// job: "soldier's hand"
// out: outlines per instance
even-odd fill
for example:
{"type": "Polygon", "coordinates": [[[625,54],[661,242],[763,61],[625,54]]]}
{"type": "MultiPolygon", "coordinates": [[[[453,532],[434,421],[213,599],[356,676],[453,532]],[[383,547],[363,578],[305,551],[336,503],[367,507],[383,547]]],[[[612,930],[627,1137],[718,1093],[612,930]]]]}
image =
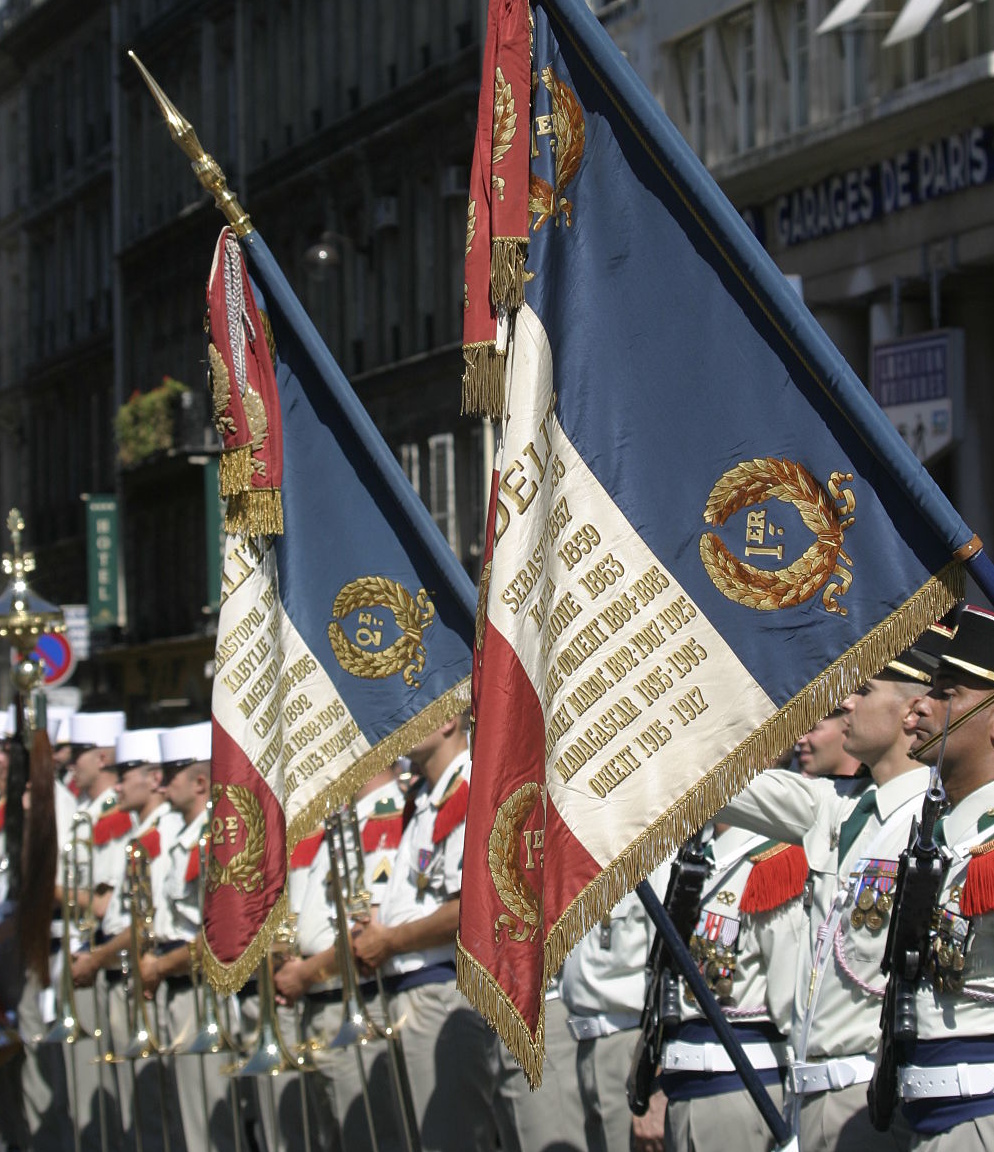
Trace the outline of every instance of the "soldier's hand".
{"type": "Polygon", "coordinates": [[[148,952],[141,957],[140,966],[140,972],[145,998],[151,1000],[154,996],[161,979],[158,968],[158,960],[154,953],[148,952]]]}
{"type": "Polygon", "coordinates": [[[353,930],[351,936],[352,950],[357,964],[364,975],[370,975],[393,955],[393,950],[390,944],[390,930],[377,921],[371,920],[367,923],[357,925],[353,930]]]}
{"type": "Polygon", "coordinates": [[[306,961],[299,957],[289,957],[274,974],[274,983],[278,994],[277,998],[281,1003],[290,1004],[301,998],[310,986],[308,967],[306,961]]]}
{"type": "Polygon", "coordinates": [[[644,1116],[633,1116],[633,1144],[634,1152],[664,1152],[664,1141],[666,1096],[658,1089],[649,1096],[649,1107],[644,1116]]]}
{"type": "Polygon", "coordinates": [[[99,968],[89,952],[83,952],[72,955],[72,979],[75,987],[88,987],[93,985],[99,968]]]}

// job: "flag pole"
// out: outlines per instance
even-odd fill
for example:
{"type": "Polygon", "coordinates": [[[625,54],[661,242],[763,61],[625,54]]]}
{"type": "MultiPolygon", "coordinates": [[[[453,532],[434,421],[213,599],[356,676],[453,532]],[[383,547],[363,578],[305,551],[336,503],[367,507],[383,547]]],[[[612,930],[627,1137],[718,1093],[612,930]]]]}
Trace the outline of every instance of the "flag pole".
{"type": "Polygon", "coordinates": [[[736,1034],[722,1012],[690,952],[649,882],[644,880],[636,886],[636,892],[652,922],[661,935],[673,959],[679,968],[705,1017],[717,1035],[776,1142],[778,1149],[785,1149],[792,1143],[792,1136],[782,1116],[746,1055],[736,1034]]]}

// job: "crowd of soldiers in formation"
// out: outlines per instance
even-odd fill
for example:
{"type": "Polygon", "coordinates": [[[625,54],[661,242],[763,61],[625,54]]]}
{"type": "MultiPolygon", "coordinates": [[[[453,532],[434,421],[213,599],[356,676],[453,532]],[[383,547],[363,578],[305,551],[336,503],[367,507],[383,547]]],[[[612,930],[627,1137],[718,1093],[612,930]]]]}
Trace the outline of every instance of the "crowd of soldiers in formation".
{"type": "MultiPolygon", "coordinates": [[[[50,711],[47,729],[56,770],[54,820],[60,855],[47,965],[29,962],[0,1047],[0,1140],[7,1149],[322,1150],[502,1150],[524,1152],[717,1151],[775,1148],[774,1137],[678,969],[650,981],[659,1023],[645,1098],[634,1116],[625,1090],[634,1051],[641,1046],[652,928],[639,899],[626,896],[573,950],[547,994],[543,1086],[532,1093],[504,1046],[456,990],[454,963],[470,760],[465,717],[454,717],[369,783],[295,848],[290,864],[288,914],[260,968],[237,996],[217,998],[203,980],[200,936],[206,865],[210,827],[210,723],[127,732],[123,714],[50,711]]],[[[649,878],[661,896],[672,893],[687,858],[704,862],[689,939],[690,955],[803,1152],[896,1148],[967,1152],[994,1146],[994,615],[967,606],[870,679],[725,807],[688,847],[649,878]],[[900,891],[901,858],[930,804],[935,886],[922,918],[923,962],[905,989],[906,1028],[898,1042],[880,1025],[889,982],[881,970],[900,891]],[[882,1072],[890,1060],[896,1106],[881,1108],[882,1072]]]]}

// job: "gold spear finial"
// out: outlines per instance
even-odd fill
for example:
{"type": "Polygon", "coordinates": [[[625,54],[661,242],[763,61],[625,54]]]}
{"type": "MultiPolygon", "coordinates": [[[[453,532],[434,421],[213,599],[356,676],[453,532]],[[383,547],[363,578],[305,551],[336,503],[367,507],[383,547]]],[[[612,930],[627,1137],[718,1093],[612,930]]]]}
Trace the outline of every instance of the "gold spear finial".
{"type": "Polygon", "coordinates": [[[241,238],[253,230],[251,220],[227,185],[225,174],[216,161],[201,145],[191,124],[178,110],[148,71],[134,52],[129,50],[128,54],[140,72],[147,86],[162,112],[171,136],[190,160],[194,172],[202,186],[213,195],[216,205],[231,225],[236,235],[241,238]]]}

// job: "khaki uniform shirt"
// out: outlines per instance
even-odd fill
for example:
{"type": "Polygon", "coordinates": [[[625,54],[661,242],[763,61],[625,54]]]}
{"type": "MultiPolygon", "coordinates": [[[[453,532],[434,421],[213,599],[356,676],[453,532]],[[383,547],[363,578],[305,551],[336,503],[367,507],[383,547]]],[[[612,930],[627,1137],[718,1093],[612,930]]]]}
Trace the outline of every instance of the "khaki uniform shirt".
{"type": "MultiPolygon", "coordinates": [[[[701,960],[711,946],[716,950],[710,962],[718,967],[711,976],[705,960],[705,977],[728,1009],[733,1023],[773,1022],[782,1033],[789,1032],[799,943],[807,919],[800,896],[789,900],[780,908],[761,914],[743,914],[738,906],[753,868],[750,857],[768,838],[731,826],[710,842],[715,867],[703,890],[700,919],[690,946],[701,960]]],[[[681,1019],[697,1018],[702,1014],[685,987],[681,1000],[681,1019]]]]}
{"type": "MultiPolygon", "coordinates": [[[[837,893],[849,884],[854,871],[866,872],[864,854],[872,851],[872,860],[880,862],[868,871],[896,872],[896,863],[907,844],[912,818],[920,815],[921,801],[928,784],[930,768],[914,768],[874,790],[875,806],[844,860],[838,860],[839,832],[856,807],[860,783],[807,778],[781,770],[766,771],[729,805],[720,818],[745,825],[776,838],[804,844],[812,875],[812,902],[807,940],[799,948],[791,1036],[792,1045],[798,1053],[811,988],[819,931],[829,919],[837,893]]],[[[804,1059],[815,1060],[874,1053],[879,1040],[880,998],[885,984],[880,972],[889,919],[874,931],[866,923],[854,929],[850,906],[841,918],[839,952],[834,941],[825,941],[829,952],[821,985],[814,1006],[804,1059]]]]}
{"type": "Polygon", "coordinates": [[[961,991],[937,990],[932,980],[920,988],[916,1000],[919,1039],[927,1040],[994,1035],[994,910],[965,921],[960,912],[960,898],[971,856],[968,848],[986,843],[994,837],[994,826],[979,830],[977,823],[994,812],[994,786],[993,782],[978,789],[962,800],[943,817],[940,826],[946,845],[954,855],[940,897],[940,934],[955,943],[962,933],[965,938],[961,947],[965,962],[962,972],[963,986],[961,991]],[[985,1001],[974,996],[992,998],[985,1001]]]}

